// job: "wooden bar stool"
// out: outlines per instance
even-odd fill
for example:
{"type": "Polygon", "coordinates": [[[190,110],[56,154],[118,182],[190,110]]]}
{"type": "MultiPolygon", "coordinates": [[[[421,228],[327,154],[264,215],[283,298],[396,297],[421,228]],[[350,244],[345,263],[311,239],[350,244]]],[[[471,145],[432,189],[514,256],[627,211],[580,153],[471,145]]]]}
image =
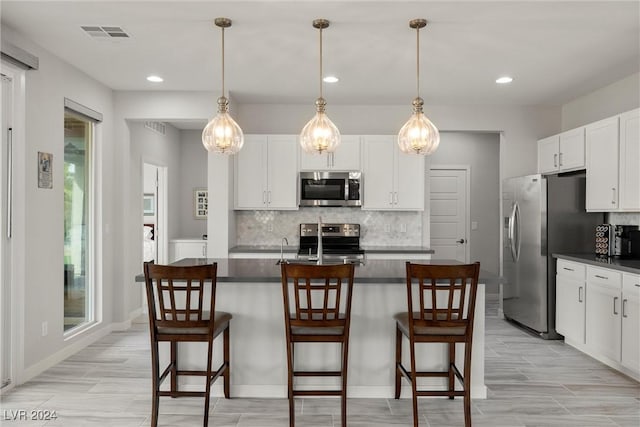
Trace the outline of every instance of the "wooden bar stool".
{"type": "Polygon", "coordinates": [[[208,426],[210,387],[218,377],[223,376],[224,384],[224,397],[229,398],[230,375],[229,352],[229,324],[232,317],[229,313],[215,311],[217,264],[183,267],[159,265],[145,263],[144,268],[148,307],[151,343],[153,392],[151,426],[157,427],[160,396],[181,397],[205,397],[203,426],[208,426]],[[180,370],[178,366],[178,342],[207,342],[208,346],[206,370],[202,371],[192,370],[180,370]],[[205,376],[205,390],[200,392],[178,391],[178,379],[180,375],[189,376],[205,376]],[[219,368],[214,371],[212,367],[213,341],[223,333],[223,361],[219,368]],[[160,374],[158,348],[160,342],[170,342],[170,362],[160,374]],[[170,391],[161,391],[160,386],[169,373],[171,376],[170,391]],[[210,285],[210,298],[205,298],[205,287],[210,285]]]}
{"type": "Polygon", "coordinates": [[[341,426],[346,427],[346,402],[348,354],[351,302],[353,289],[354,269],[353,264],[341,265],[319,265],[281,264],[287,349],[289,417],[291,427],[295,425],[294,396],[341,396],[341,426]],[[296,371],[294,361],[294,344],[302,342],[340,343],[342,352],[341,370],[336,371],[296,371]],[[294,390],[294,379],[296,377],[324,377],[333,376],[341,378],[341,390],[294,390]]]}
{"type": "Polygon", "coordinates": [[[471,354],[474,316],[480,264],[454,265],[425,265],[406,262],[407,276],[408,312],[397,313],[394,317],[396,321],[396,357],[395,398],[399,399],[401,391],[401,377],[403,376],[410,382],[412,389],[413,411],[414,426],[418,426],[417,396],[448,396],[451,400],[456,396],[463,396],[465,427],[471,427],[471,404],[470,400],[471,382],[471,354]],[[448,343],[448,356],[447,371],[416,371],[415,343],[448,343]],[[446,390],[417,390],[417,380],[421,377],[441,377],[448,378],[448,386],[446,390]],[[402,338],[404,334],[409,340],[411,369],[407,370],[402,364],[402,338]],[[463,343],[465,347],[463,375],[455,364],[455,343],[463,343]],[[455,390],[455,377],[462,383],[462,390],[455,390]]]}

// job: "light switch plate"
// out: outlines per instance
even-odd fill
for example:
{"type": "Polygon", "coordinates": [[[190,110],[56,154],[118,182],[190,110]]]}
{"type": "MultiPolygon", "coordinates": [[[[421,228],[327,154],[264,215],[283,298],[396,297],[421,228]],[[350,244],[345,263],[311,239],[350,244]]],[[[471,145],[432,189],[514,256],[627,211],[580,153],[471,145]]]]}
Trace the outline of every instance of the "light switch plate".
{"type": "Polygon", "coordinates": [[[478,222],[476,221],[472,221],[471,224],[471,230],[477,230],[478,226],[478,222]]]}

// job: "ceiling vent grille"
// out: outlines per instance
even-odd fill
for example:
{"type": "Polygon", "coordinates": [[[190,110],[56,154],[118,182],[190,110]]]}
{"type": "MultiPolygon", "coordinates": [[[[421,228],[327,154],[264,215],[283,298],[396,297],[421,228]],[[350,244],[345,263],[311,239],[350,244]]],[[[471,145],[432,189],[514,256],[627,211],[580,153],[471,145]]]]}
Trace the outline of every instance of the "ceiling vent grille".
{"type": "Polygon", "coordinates": [[[130,38],[129,34],[127,34],[125,30],[118,26],[81,26],[82,30],[92,38],[113,39],[123,39],[130,38]]]}
{"type": "Polygon", "coordinates": [[[162,135],[166,135],[166,127],[164,123],[155,121],[145,121],[144,124],[145,128],[162,135]]]}

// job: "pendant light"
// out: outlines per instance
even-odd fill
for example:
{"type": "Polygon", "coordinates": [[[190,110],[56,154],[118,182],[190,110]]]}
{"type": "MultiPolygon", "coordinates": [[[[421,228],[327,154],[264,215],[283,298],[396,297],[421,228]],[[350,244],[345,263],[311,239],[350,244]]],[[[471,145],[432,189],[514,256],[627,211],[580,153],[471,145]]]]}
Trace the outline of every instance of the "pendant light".
{"type": "Polygon", "coordinates": [[[320,65],[319,69],[320,73],[319,78],[320,95],[315,102],[316,108],[316,114],[303,128],[300,135],[300,143],[303,150],[308,153],[317,154],[321,154],[325,152],[333,152],[340,143],[340,134],[338,129],[328,117],[325,112],[326,102],[323,96],[322,90],[323,86],[322,73],[322,33],[323,29],[328,28],[330,23],[325,19],[317,19],[313,21],[313,27],[319,29],[320,37],[320,65]]]}
{"type": "Polygon", "coordinates": [[[214,22],[216,26],[221,28],[222,36],[222,95],[217,99],[218,109],[218,114],[212,118],[204,129],[202,135],[202,141],[204,146],[208,151],[231,155],[239,152],[244,143],[244,138],[242,130],[239,126],[228,113],[228,100],[225,96],[224,70],[225,66],[224,57],[224,29],[232,26],[232,21],[227,18],[216,18],[214,22]]]}
{"type": "Polygon", "coordinates": [[[410,28],[416,29],[417,49],[417,97],[412,101],[413,109],[413,114],[400,130],[398,134],[398,144],[401,151],[405,153],[411,153],[425,155],[431,154],[437,149],[440,139],[439,132],[435,125],[423,114],[423,108],[424,100],[420,97],[419,72],[420,59],[419,40],[419,30],[427,25],[427,19],[414,19],[409,22],[410,28]]]}

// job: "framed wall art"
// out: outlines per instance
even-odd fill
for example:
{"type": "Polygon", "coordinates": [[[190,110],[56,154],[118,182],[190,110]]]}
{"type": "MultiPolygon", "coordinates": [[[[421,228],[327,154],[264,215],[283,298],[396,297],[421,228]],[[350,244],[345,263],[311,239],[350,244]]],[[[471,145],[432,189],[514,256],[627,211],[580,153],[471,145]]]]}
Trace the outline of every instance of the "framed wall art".
{"type": "Polygon", "coordinates": [[[206,219],[208,211],[208,190],[206,189],[199,188],[194,190],[194,217],[197,219],[206,219]]]}
{"type": "Polygon", "coordinates": [[[42,188],[51,189],[53,185],[52,178],[52,167],[53,155],[50,153],[38,152],[38,188],[42,188]]]}

